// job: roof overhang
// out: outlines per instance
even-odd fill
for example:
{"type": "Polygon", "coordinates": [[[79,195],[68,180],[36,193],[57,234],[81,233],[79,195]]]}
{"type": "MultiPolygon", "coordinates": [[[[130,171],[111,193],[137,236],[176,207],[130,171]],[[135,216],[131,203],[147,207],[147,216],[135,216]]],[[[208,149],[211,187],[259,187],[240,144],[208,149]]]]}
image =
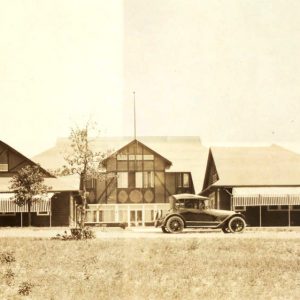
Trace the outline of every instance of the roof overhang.
{"type": "MultiPolygon", "coordinates": [[[[26,205],[20,206],[15,203],[15,198],[14,193],[0,193],[0,212],[10,213],[23,212],[28,212],[28,205],[26,205]]],[[[38,195],[34,197],[36,199],[32,203],[30,210],[32,212],[49,212],[51,209],[51,198],[53,197],[54,193],[52,192],[48,192],[47,194],[39,196],[38,195]]]]}
{"type": "Polygon", "coordinates": [[[289,205],[300,205],[300,187],[240,187],[238,188],[233,188],[232,195],[232,206],[266,206],[289,205]]]}

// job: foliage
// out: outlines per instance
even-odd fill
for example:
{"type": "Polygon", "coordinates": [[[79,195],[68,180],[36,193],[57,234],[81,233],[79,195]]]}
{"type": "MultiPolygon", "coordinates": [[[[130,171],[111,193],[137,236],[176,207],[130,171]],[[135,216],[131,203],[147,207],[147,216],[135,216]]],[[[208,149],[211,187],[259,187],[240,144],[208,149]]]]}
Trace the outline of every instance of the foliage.
{"type": "Polygon", "coordinates": [[[31,206],[34,202],[39,201],[45,197],[47,193],[51,188],[44,184],[44,175],[41,170],[39,165],[27,165],[20,170],[12,177],[11,182],[10,189],[14,192],[15,196],[15,201],[17,205],[22,206],[28,205],[29,213],[29,226],[31,226],[31,222],[30,211],[31,206]]]}
{"type": "Polygon", "coordinates": [[[55,237],[51,239],[65,240],[63,241],[72,240],[81,240],[94,239],[96,236],[94,232],[88,227],[84,227],[83,229],[79,228],[71,228],[71,234],[68,234],[67,231],[64,231],[64,234],[60,235],[61,234],[57,234],[56,237],[55,237]]]}
{"type": "Polygon", "coordinates": [[[11,270],[13,269],[8,268],[3,275],[3,277],[5,281],[5,283],[9,286],[11,286],[13,283],[15,277],[15,273],[11,270]]]}
{"type": "Polygon", "coordinates": [[[19,287],[18,292],[20,295],[27,296],[31,293],[33,286],[33,284],[27,281],[23,281],[19,287]]]}
{"type": "Polygon", "coordinates": [[[7,264],[14,262],[15,262],[15,257],[14,252],[10,251],[4,251],[6,252],[1,252],[0,255],[0,262],[3,263],[9,263],[7,264]]]}
{"type": "MultiPolygon", "coordinates": [[[[79,224],[81,229],[83,230],[86,217],[87,196],[86,185],[88,180],[94,178],[100,178],[104,179],[102,169],[103,171],[102,161],[107,157],[107,153],[92,150],[91,145],[91,141],[89,136],[91,132],[95,130],[95,124],[88,122],[81,128],[77,126],[71,129],[70,138],[71,152],[66,155],[65,159],[67,163],[61,170],[57,170],[62,174],[78,174],[80,177],[80,187],[82,198],[82,203],[78,206],[80,210],[80,220],[79,224]]],[[[78,236],[83,237],[83,234],[78,236]]]]}
{"type": "Polygon", "coordinates": [[[81,177],[84,182],[91,178],[96,178],[100,176],[100,171],[103,170],[102,161],[106,158],[107,154],[106,152],[95,151],[91,149],[91,141],[89,136],[95,129],[95,124],[89,122],[82,128],[76,126],[73,128],[71,128],[71,132],[69,137],[71,144],[71,151],[64,157],[67,163],[60,171],[64,174],[77,174],[81,177]]]}

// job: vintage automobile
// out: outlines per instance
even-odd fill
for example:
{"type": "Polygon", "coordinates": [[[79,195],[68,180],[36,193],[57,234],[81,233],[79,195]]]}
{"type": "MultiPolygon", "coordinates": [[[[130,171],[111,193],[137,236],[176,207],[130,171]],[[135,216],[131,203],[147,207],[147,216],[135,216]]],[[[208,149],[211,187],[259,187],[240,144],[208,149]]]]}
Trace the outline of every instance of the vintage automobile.
{"type": "Polygon", "coordinates": [[[164,233],[178,233],[182,232],[184,228],[206,228],[221,229],[225,233],[231,233],[242,232],[246,226],[245,217],[241,214],[234,211],[213,209],[208,207],[209,199],[205,197],[191,194],[177,194],[169,197],[170,207],[169,211],[163,215],[161,211],[156,213],[155,222],[155,227],[160,227],[164,233]]]}

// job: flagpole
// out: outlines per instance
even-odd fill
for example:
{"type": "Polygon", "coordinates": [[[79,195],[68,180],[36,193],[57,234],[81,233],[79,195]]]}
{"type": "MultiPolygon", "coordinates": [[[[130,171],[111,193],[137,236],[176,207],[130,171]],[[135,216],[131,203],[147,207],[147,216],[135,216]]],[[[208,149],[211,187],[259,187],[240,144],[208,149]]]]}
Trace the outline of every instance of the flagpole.
{"type": "Polygon", "coordinates": [[[134,138],[136,141],[136,108],[135,95],[135,91],[133,92],[134,104],[134,138]]]}

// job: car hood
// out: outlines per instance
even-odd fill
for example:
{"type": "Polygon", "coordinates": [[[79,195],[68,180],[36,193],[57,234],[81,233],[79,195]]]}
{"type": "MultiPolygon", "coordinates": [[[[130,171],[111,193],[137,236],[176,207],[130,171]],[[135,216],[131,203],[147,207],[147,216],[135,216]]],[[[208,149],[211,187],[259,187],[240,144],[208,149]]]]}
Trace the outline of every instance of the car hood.
{"type": "Polygon", "coordinates": [[[207,209],[206,212],[207,214],[212,215],[218,217],[222,219],[237,213],[234,211],[225,210],[211,209],[207,209]]]}

